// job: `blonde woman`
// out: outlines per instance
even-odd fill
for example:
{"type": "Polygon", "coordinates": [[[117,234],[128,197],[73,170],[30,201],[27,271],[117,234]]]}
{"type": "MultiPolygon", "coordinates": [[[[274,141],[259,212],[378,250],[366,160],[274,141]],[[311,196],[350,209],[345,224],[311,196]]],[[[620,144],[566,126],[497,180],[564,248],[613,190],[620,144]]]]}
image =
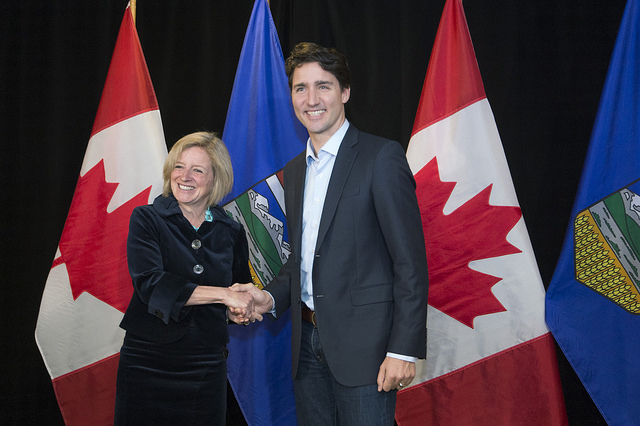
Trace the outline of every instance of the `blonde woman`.
{"type": "Polygon", "coordinates": [[[248,293],[230,291],[228,287],[235,282],[251,282],[248,264],[248,247],[243,227],[231,219],[217,203],[232,189],[233,175],[229,154],[222,141],[212,133],[200,132],[182,137],[171,149],[164,165],[163,176],[163,194],[155,199],[152,205],[138,207],[132,213],[127,244],[128,265],[135,291],[121,324],[126,333],[119,360],[115,416],[115,425],[174,425],[225,424],[226,404],[227,306],[238,312],[252,312],[254,303],[248,293]]]}

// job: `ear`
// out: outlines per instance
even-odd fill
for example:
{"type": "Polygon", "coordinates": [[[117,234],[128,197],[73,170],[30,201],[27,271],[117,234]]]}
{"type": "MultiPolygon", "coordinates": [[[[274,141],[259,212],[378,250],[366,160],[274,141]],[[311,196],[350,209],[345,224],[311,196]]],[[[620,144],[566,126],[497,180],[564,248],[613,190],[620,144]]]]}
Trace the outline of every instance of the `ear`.
{"type": "Polygon", "coordinates": [[[343,104],[346,104],[350,97],[350,87],[349,87],[342,89],[342,93],[341,95],[343,104]]]}

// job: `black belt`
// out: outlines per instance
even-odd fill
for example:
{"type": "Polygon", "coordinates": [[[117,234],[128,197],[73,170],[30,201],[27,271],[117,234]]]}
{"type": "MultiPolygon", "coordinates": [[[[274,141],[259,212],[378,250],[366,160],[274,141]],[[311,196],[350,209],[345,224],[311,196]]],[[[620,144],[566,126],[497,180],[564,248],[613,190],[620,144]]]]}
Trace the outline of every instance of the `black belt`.
{"type": "Polygon", "coordinates": [[[314,327],[317,327],[315,312],[310,309],[306,304],[302,303],[301,306],[302,320],[306,321],[314,325],[314,327]]]}

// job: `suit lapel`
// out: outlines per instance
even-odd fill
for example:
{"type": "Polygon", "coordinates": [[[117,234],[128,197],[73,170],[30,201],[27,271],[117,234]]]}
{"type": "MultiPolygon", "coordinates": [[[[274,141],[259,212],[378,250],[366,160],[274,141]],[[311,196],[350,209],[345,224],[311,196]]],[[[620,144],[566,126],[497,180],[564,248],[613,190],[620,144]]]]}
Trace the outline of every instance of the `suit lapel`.
{"type": "Polygon", "coordinates": [[[359,131],[352,125],[350,125],[338,151],[328,188],[326,196],[319,228],[316,246],[316,252],[321,245],[323,240],[330,225],[333,220],[337,207],[340,198],[354,162],[357,156],[358,152],[357,148],[359,131]]]}
{"type": "Polygon", "coordinates": [[[284,190],[288,193],[288,197],[285,197],[286,203],[286,210],[287,220],[289,227],[289,233],[293,247],[297,252],[298,259],[300,255],[299,251],[301,246],[302,226],[302,220],[304,193],[304,189],[306,172],[306,151],[304,151],[291,161],[291,176],[287,183],[284,190]]]}

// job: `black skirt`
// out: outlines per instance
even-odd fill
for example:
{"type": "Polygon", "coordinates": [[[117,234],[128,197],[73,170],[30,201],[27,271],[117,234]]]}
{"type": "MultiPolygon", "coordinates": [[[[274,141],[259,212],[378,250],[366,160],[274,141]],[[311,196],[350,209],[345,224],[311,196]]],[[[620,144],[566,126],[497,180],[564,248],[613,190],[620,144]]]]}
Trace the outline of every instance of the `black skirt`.
{"type": "Polygon", "coordinates": [[[226,348],[222,346],[203,345],[196,328],[191,328],[185,337],[176,342],[167,344],[157,344],[127,333],[121,350],[118,369],[115,414],[114,425],[226,425],[226,393],[227,387],[226,348]]]}

